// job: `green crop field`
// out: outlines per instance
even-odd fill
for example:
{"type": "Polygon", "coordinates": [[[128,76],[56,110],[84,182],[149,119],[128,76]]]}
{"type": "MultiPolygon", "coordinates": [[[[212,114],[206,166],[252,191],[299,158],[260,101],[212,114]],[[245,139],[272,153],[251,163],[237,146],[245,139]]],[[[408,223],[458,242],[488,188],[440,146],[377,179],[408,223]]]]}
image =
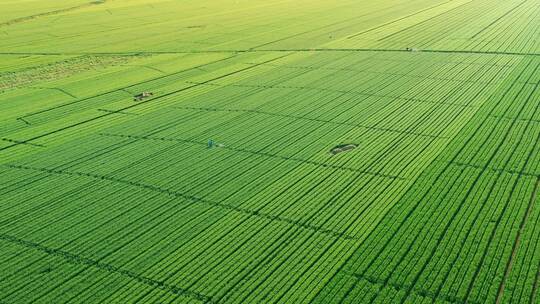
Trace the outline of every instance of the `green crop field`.
{"type": "Polygon", "coordinates": [[[540,303],[540,0],[136,0],[0,0],[0,303],[420,303],[540,303]]]}

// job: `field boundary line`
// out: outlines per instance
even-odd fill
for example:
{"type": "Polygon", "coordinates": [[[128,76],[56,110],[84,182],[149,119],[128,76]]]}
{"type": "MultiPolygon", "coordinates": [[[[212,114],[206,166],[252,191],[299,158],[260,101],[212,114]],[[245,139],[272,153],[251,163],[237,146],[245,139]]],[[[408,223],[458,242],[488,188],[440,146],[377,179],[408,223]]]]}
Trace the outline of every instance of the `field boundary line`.
{"type": "Polygon", "coordinates": [[[22,117],[19,117],[15,119],[19,121],[20,121],[26,124],[27,125],[31,125],[31,123],[26,120],[22,117]]]}
{"type": "MultiPolygon", "coordinates": [[[[414,98],[410,98],[380,94],[375,94],[356,91],[337,90],[328,88],[324,88],[304,86],[291,86],[269,85],[261,85],[239,84],[232,84],[224,85],[217,83],[203,83],[188,81],[185,83],[204,85],[218,87],[228,87],[251,88],[274,89],[287,89],[310,90],[324,92],[329,92],[349,94],[351,95],[369,97],[388,98],[396,100],[400,100],[431,104],[442,105],[446,105],[458,107],[470,108],[474,108],[475,106],[464,104],[431,101],[429,100],[414,98]]],[[[398,75],[402,78],[407,78],[407,75],[398,75]]]]}
{"type": "MultiPolygon", "coordinates": [[[[321,67],[321,68],[310,66],[283,65],[273,64],[266,64],[266,66],[287,69],[299,69],[313,71],[331,71],[342,72],[342,71],[358,73],[363,73],[379,75],[391,76],[404,77],[422,80],[432,80],[441,81],[456,82],[466,84],[470,83],[473,84],[483,84],[488,85],[490,84],[484,81],[464,80],[448,78],[438,77],[423,76],[413,75],[407,73],[387,72],[378,71],[367,69],[341,68],[321,67]]],[[[487,64],[476,64],[484,67],[493,65],[487,64]]],[[[507,67],[511,67],[508,64],[507,67]]]]}
{"type": "MultiPolygon", "coordinates": [[[[287,160],[309,164],[315,165],[321,167],[337,169],[360,173],[361,174],[376,176],[392,179],[399,180],[406,180],[402,177],[363,170],[352,168],[317,162],[298,158],[283,156],[278,155],[270,153],[257,151],[248,150],[243,148],[235,148],[227,146],[219,148],[221,149],[258,155],[287,160]]],[[[101,136],[116,137],[147,140],[166,141],[174,142],[189,143],[207,146],[207,143],[199,141],[193,140],[175,138],[159,137],[144,136],[130,135],[116,134],[104,133],[100,133],[101,136]]]]}
{"type": "Polygon", "coordinates": [[[532,177],[536,178],[540,178],[540,174],[536,174],[534,173],[516,170],[512,170],[501,168],[496,168],[490,167],[484,168],[484,166],[482,165],[477,165],[465,163],[454,161],[447,161],[437,160],[434,162],[445,164],[449,164],[461,167],[466,167],[478,169],[483,170],[490,170],[495,172],[512,174],[516,174],[520,176],[532,177]]]}
{"type": "Polygon", "coordinates": [[[27,16],[20,17],[13,19],[0,23],[0,27],[8,26],[19,23],[31,21],[38,18],[56,15],[73,11],[93,6],[98,5],[104,4],[109,0],[102,0],[100,1],[93,1],[75,6],[45,12],[27,16]]]}
{"type": "Polygon", "coordinates": [[[136,273],[129,270],[123,269],[113,265],[89,258],[58,249],[48,247],[41,244],[26,240],[20,239],[10,235],[0,234],[0,240],[15,244],[42,252],[46,254],[63,258],[70,263],[80,265],[84,265],[112,273],[115,273],[134,280],[140,283],[178,295],[184,295],[208,303],[212,303],[211,297],[192,291],[172,285],[166,283],[158,280],[149,278],[136,273]]]}
{"type": "Polygon", "coordinates": [[[78,99],[78,97],[70,93],[63,89],[54,87],[34,87],[30,86],[29,89],[47,90],[54,90],[62,93],[75,99],[78,99]]]}
{"type": "Polygon", "coordinates": [[[109,113],[116,114],[133,115],[139,115],[138,113],[122,112],[124,111],[118,110],[111,110],[99,108],[99,109],[96,110],[99,111],[109,113]]]}
{"type": "Polygon", "coordinates": [[[235,49],[213,50],[197,50],[175,51],[145,51],[105,52],[0,52],[0,55],[49,56],[53,56],[92,55],[98,56],[117,55],[161,55],[184,54],[226,53],[231,53],[235,54],[240,53],[267,52],[266,53],[292,52],[294,53],[305,52],[387,52],[423,53],[467,54],[492,55],[527,56],[540,56],[540,53],[530,52],[515,52],[493,51],[467,50],[424,49],[413,51],[405,49],[365,48],[293,48],[289,49],[235,49]]]}
{"type": "MultiPolygon", "coordinates": [[[[520,117],[513,118],[508,116],[494,115],[488,115],[488,117],[496,118],[502,120],[514,120],[526,122],[540,123],[540,121],[539,119],[529,118],[518,118],[520,117]]],[[[533,85],[537,85],[537,83],[527,83],[533,85]]]]}
{"type": "Polygon", "coordinates": [[[6,138],[0,138],[0,140],[16,144],[17,145],[28,145],[38,147],[45,147],[44,145],[32,143],[28,141],[23,141],[6,138]]]}
{"type": "Polygon", "coordinates": [[[345,126],[349,126],[363,128],[367,129],[401,134],[440,139],[449,139],[446,137],[440,137],[442,136],[406,131],[402,131],[393,129],[370,126],[352,123],[342,122],[335,121],[315,118],[285,114],[267,112],[254,109],[234,109],[216,108],[194,107],[189,107],[175,106],[174,109],[187,110],[201,111],[216,112],[242,112],[259,114],[273,116],[283,117],[304,120],[312,121],[331,124],[345,126]]]}
{"type": "Polygon", "coordinates": [[[301,221],[283,217],[261,212],[257,210],[252,210],[228,204],[205,199],[195,196],[150,184],[143,183],[125,180],[117,178],[89,173],[50,169],[33,167],[21,165],[3,165],[5,166],[14,169],[30,170],[52,174],[87,177],[99,180],[106,180],[112,182],[119,183],[162,193],[173,197],[182,198],[197,203],[219,208],[226,209],[267,220],[281,222],[297,227],[345,240],[356,240],[356,237],[348,235],[343,232],[336,231],[329,229],[324,229],[319,226],[315,226],[301,221]]]}

